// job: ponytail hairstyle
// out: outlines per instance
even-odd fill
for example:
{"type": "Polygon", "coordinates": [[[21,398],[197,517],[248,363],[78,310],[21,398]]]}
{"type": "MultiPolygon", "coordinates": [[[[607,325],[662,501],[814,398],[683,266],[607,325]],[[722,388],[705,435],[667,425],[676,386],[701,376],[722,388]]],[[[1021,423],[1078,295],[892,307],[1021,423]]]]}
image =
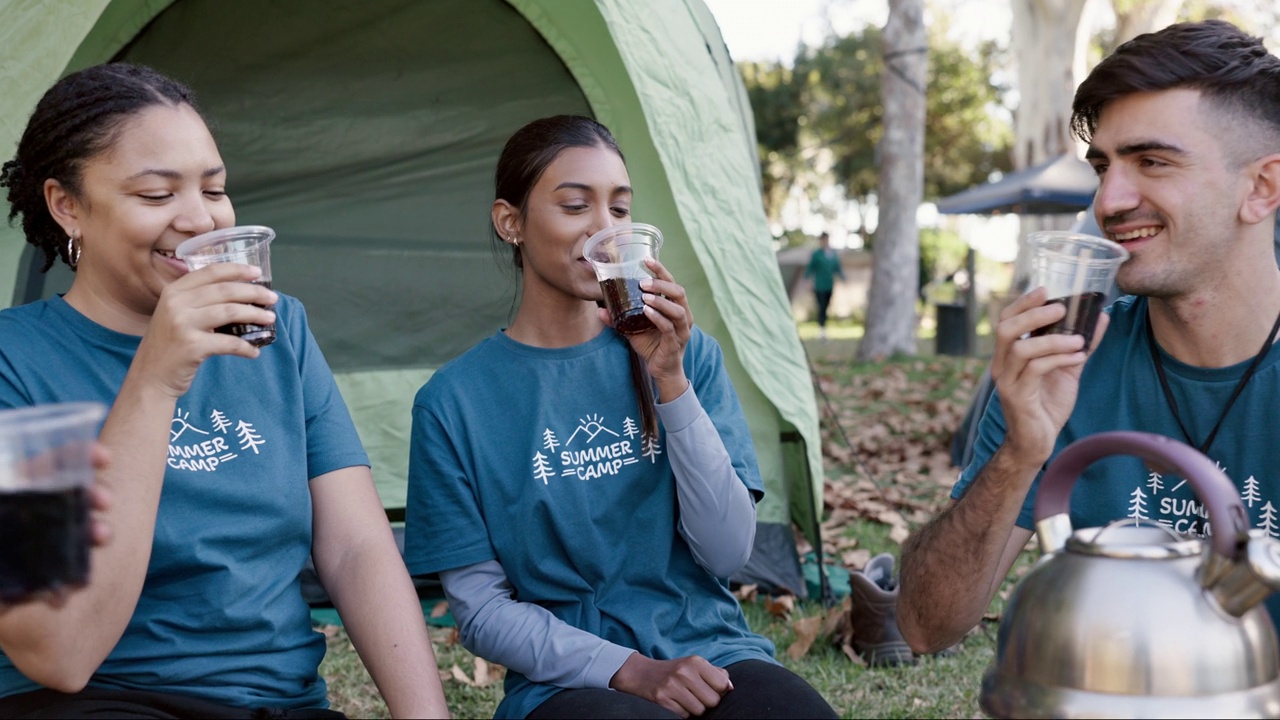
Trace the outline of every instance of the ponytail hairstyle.
{"type": "MultiPolygon", "coordinates": [[[[531,190],[551,163],[566,149],[582,147],[603,147],[613,151],[625,160],[614,137],[606,127],[593,119],[576,115],[559,115],[535,120],[518,129],[507,141],[500,156],[495,173],[495,200],[504,200],[518,210],[520,218],[524,219],[531,190]]],[[[508,242],[511,246],[512,260],[516,268],[523,268],[520,246],[508,242]]],[[[495,247],[500,247],[504,240],[497,228],[493,228],[495,247]]]]}
{"type": "MultiPolygon", "coordinates": [[[[566,149],[602,147],[614,152],[626,162],[614,137],[605,126],[588,117],[573,115],[558,115],[532,121],[516,131],[507,142],[500,156],[495,174],[495,199],[505,201],[516,208],[521,219],[525,218],[530,192],[550,164],[566,149]]],[[[627,342],[633,386],[637,395],[643,435],[650,442],[657,442],[658,430],[653,384],[643,360],[627,342]]],[[[520,245],[515,241],[506,243],[511,247],[512,261],[516,269],[524,268],[520,245]]],[[[498,228],[492,226],[495,249],[500,248],[504,241],[498,228]]]]}

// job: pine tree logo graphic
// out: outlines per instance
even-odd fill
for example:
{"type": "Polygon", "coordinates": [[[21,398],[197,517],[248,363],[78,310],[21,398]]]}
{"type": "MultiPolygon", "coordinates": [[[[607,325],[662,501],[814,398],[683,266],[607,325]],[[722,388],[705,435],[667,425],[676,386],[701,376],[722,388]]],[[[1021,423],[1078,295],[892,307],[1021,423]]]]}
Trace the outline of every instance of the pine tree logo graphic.
{"type": "Polygon", "coordinates": [[[259,454],[258,447],[266,443],[258,433],[252,424],[244,421],[239,421],[236,426],[237,435],[240,440],[240,448],[243,450],[252,450],[255,454],[259,454]]]}
{"type": "Polygon", "coordinates": [[[1255,477],[1250,475],[1244,483],[1244,489],[1240,497],[1248,507],[1252,508],[1256,502],[1262,501],[1262,497],[1259,490],[1259,484],[1255,477]]]}
{"type": "Polygon", "coordinates": [[[1141,487],[1137,487],[1131,495],[1128,517],[1135,519],[1135,521],[1149,519],[1146,513],[1146,496],[1141,487]]]}
{"type": "Polygon", "coordinates": [[[560,446],[560,444],[554,432],[549,427],[543,430],[543,447],[550,452],[554,452],[556,448],[560,446]]]}
{"type": "Polygon", "coordinates": [[[1147,487],[1150,489],[1151,495],[1158,495],[1161,489],[1163,489],[1164,485],[1161,474],[1157,472],[1152,471],[1147,478],[1146,483],[1147,487]]]}
{"type": "Polygon", "coordinates": [[[225,435],[227,430],[233,423],[220,411],[216,409],[211,412],[210,419],[214,429],[225,435]]]}
{"type": "Polygon", "coordinates": [[[1277,518],[1276,509],[1269,500],[1261,507],[1261,518],[1257,526],[1266,531],[1270,537],[1275,537],[1280,536],[1280,526],[1277,525],[1277,518]]]}
{"type": "Polygon", "coordinates": [[[640,432],[637,423],[630,417],[625,417],[623,424],[623,435],[628,438],[635,438],[640,432]]]}
{"type": "Polygon", "coordinates": [[[546,486],[548,483],[548,478],[555,474],[551,466],[546,457],[540,451],[535,453],[533,460],[533,472],[535,479],[540,479],[546,486]]]}
{"type": "Polygon", "coordinates": [[[642,456],[651,460],[651,464],[656,464],[656,457],[663,453],[657,439],[646,435],[642,441],[642,456]]]}

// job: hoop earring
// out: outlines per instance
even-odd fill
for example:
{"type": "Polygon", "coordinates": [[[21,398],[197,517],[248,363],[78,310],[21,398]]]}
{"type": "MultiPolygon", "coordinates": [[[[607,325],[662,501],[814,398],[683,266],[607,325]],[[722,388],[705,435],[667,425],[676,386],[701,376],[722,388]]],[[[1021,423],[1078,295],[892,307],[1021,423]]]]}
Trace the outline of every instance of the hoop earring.
{"type": "Polygon", "coordinates": [[[74,235],[69,235],[67,242],[67,258],[68,264],[72,270],[76,269],[81,256],[81,248],[74,235]]]}

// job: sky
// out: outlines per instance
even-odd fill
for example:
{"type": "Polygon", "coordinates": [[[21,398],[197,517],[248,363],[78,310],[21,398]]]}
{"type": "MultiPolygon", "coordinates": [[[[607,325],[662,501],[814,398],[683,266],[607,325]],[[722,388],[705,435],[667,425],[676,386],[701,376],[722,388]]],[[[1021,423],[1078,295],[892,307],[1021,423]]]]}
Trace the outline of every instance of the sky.
{"type": "MultiPolygon", "coordinates": [[[[798,43],[818,44],[832,28],[843,34],[870,23],[882,27],[888,14],[888,0],[703,0],[715,17],[734,61],[778,60],[789,62],[794,56],[798,43]]],[[[1007,39],[1012,25],[1012,17],[1008,0],[931,0],[925,4],[949,8],[954,31],[962,40],[1007,39]]],[[[1261,18],[1264,14],[1260,9],[1273,0],[1224,0],[1249,18],[1261,18]]],[[[1090,11],[1094,26],[1105,26],[1114,22],[1109,3],[1095,2],[1090,11]]],[[[1259,27],[1247,28],[1252,32],[1267,34],[1271,49],[1280,48],[1280,28],[1259,27]]]]}
{"type": "MultiPolygon", "coordinates": [[[[741,0],[703,0],[716,18],[734,61],[791,61],[800,42],[812,45],[820,43],[832,30],[843,34],[868,24],[883,26],[888,14],[888,0],[741,0]]],[[[955,32],[965,40],[1007,37],[1012,20],[1007,0],[937,0],[937,5],[956,7],[963,1],[963,12],[951,12],[955,32]]]]}

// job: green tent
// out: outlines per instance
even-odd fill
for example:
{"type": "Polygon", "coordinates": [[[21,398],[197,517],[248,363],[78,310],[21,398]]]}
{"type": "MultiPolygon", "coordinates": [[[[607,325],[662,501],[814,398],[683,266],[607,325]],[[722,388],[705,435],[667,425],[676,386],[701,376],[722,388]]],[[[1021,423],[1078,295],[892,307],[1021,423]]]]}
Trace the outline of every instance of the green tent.
{"type": "MultiPolygon", "coordinates": [[[[488,241],[493,166],[507,136],[531,118],[560,113],[590,114],[615,131],[637,192],[632,215],[664,230],[663,260],[688,289],[697,323],[720,341],[750,423],[767,489],[755,553],[740,581],[786,586],[803,593],[791,524],[817,543],[821,464],[817,411],[808,366],[795,332],[760,202],[753,125],[745,92],[709,10],[698,0],[0,0],[0,156],[9,157],[37,99],[58,76],[114,58],[150,65],[191,85],[215,128],[239,222],[272,226],[274,285],[302,300],[372,459],[379,492],[393,520],[404,505],[411,400],[434,369],[505,324],[514,305],[514,278],[488,241]]],[[[66,290],[71,273],[60,265],[46,276],[16,228],[0,228],[0,298],[15,305],[66,290]]]]}

